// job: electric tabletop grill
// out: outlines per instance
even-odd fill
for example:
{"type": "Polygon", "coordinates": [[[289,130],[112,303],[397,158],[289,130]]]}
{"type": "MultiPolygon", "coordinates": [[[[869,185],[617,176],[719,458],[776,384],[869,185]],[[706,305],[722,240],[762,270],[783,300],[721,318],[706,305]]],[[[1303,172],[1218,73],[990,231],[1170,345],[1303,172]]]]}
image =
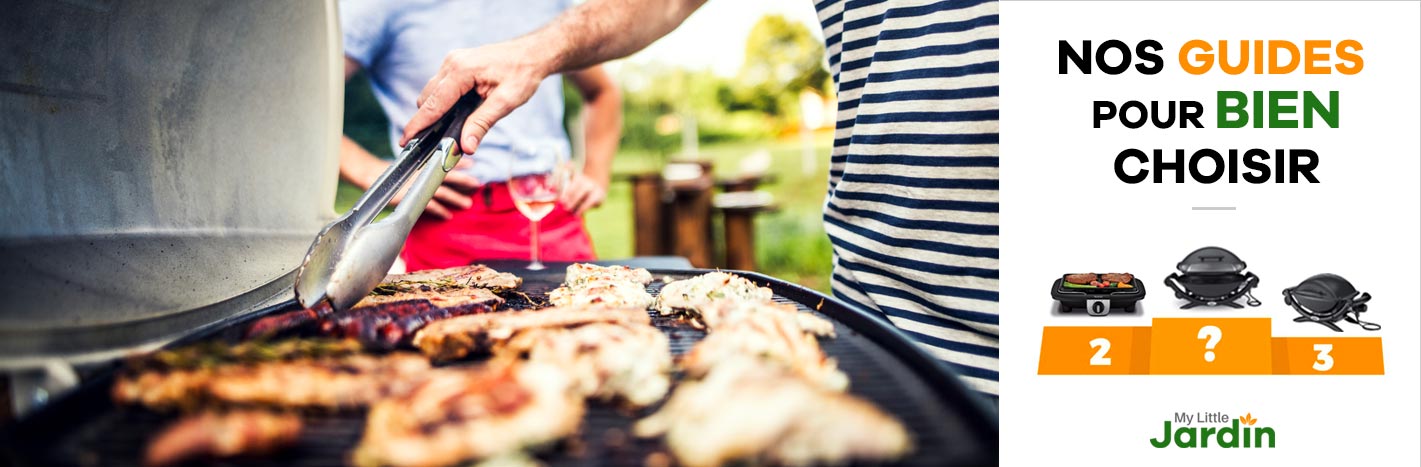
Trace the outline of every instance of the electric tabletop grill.
{"type": "MultiPolygon", "coordinates": [[[[753,272],[735,273],[773,289],[775,302],[791,303],[835,322],[836,338],[821,340],[823,349],[850,378],[849,392],[872,402],[902,421],[914,438],[915,452],[897,465],[933,466],[954,465],[988,465],[996,463],[998,436],[995,411],[948,372],[943,365],[882,320],[838,300],[799,286],[753,272]]],[[[175,417],[139,408],[113,406],[109,393],[116,365],[71,394],[44,407],[15,425],[4,442],[10,462],[21,465],[108,466],[140,465],[145,443],[175,417]]],[[[552,449],[540,459],[551,465],[643,465],[648,454],[665,449],[660,440],[631,439],[631,423],[655,410],[655,406],[631,415],[602,403],[590,402],[582,431],[571,445],[552,449]]],[[[364,412],[303,414],[307,426],[297,444],[273,457],[224,460],[223,465],[347,465],[347,457],[363,431],[364,412]]],[[[563,281],[562,265],[551,265],[546,271],[510,270],[525,280],[519,294],[505,294],[509,310],[535,306],[525,297],[541,297],[563,281]]],[[[286,302],[234,322],[183,340],[174,345],[213,339],[235,342],[240,340],[248,320],[297,308],[295,302],[286,302]]],[[[683,353],[705,336],[704,331],[653,313],[653,324],[667,333],[673,355],[683,353]]],[[[705,270],[652,270],[654,277],[678,280],[709,272],[705,270]]],[[[648,287],[655,295],[663,284],[659,280],[648,287]]]]}
{"type": "Polygon", "coordinates": [[[1136,303],[1145,297],[1145,288],[1142,281],[1137,277],[1132,278],[1130,283],[1131,287],[1111,287],[1077,288],[1067,286],[1066,276],[1054,281],[1052,292],[1052,298],[1059,302],[1059,307],[1062,312],[1068,312],[1078,309],[1084,309],[1090,316],[1107,316],[1113,309],[1132,313],[1136,311],[1136,303]]]}
{"type": "Polygon", "coordinates": [[[1235,301],[1241,297],[1247,297],[1248,306],[1259,306],[1260,302],[1251,295],[1251,290],[1258,285],[1259,279],[1254,273],[1245,271],[1247,265],[1233,253],[1225,249],[1217,247],[1203,247],[1189,254],[1176,266],[1179,272],[1170,274],[1165,280],[1165,284],[1175,291],[1175,297],[1189,301],[1181,309],[1188,309],[1200,306],[1212,306],[1221,305],[1237,308],[1244,307],[1235,301]]]}

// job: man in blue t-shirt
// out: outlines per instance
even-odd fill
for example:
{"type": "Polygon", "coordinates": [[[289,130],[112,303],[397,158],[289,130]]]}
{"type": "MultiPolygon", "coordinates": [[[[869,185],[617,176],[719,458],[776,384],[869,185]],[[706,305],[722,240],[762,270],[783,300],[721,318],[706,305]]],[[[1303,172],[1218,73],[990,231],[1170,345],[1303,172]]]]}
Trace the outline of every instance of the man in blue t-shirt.
{"type": "MultiPolygon", "coordinates": [[[[459,266],[482,260],[528,258],[530,222],[514,209],[504,183],[511,173],[515,176],[534,170],[519,161],[535,148],[568,154],[570,145],[563,124],[562,75],[554,74],[540,79],[526,104],[508,114],[496,128],[490,129],[478,151],[461,162],[460,169],[450,173],[408,238],[401,256],[409,270],[459,266]]],[[[401,130],[418,109],[412,104],[451,50],[481,46],[513,39],[545,25],[571,6],[569,0],[538,0],[514,2],[478,0],[404,1],[372,0],[342,0],[340,6],[347,79],[361,68],[368,73],[375,95],[390,122],[391,154],[398,154],[401,130]]],[[[564,73],[583,95],[586,111],[586,157],[583,169],[570,181],[557,208],[540,222],[542,259],[575,261],[594,260],[591,244],[580,215],[602,202],[609,182],[611,161],[620,137],[621,107],[619,91],[607,73],[598,65],[564,73]]],[[[340,149],[340,176],[363,190],[369,187],[389,164],[344,136],[340,149]]]]}

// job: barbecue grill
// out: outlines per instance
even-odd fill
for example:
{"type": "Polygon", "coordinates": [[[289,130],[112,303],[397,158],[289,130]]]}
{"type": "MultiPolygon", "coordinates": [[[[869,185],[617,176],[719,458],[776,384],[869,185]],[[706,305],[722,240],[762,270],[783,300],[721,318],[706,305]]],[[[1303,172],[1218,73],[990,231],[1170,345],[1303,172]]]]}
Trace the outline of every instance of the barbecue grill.
{"type": "Polygon", "coordinates": [[[1251,290],[1259,284],[1259,277],[1251,272],[1246,271],[1247,264],[1231,251],[1218,247],[1203,247],[1189,254],[1176,266],[1179,272],[1170,274],[1165,280],[1165,284],[1175,291],[1175,296],[1189,302],[1180,308],[1188,309],[1200,306],[1211,306],[1222,305],[1234,308],[1244,308],[1236,300],[1246,296],[1247,306],[1259,306],[1260,302],[1252,296],[1251,290]]]}
{"type": "Polygon", "coordinates": [[[132,351],[151,348],[289,298],[293,272],[319,229],[332,218],[341,120],[343,61],[334,1],[236,2],[222,0],[86,1],[19,0],[6,2],[0,20],[0,130],[5,142],[0,144],[0,205],[5,207],[0,236],[0,383],[8,382],[18,412],[69,386],[92,367],[132,351]]]}
{"type": "Polygon", "coordinates": [[[1076,309],[1084,309],[1090,316],[1107,316],[1112,310],[1117,310],[1132,313],[1136,311],[1138,301],[1144,298],[1145,290],[1143,282],[1138,278],[1133,278],[1130,282],[1131,287],[1115,287],[1078,288],[1068,287],[1065,275],[1054,282],[1051,293],[1053,298],[1059,303],[1059,307],[1062,312],[1069,312],[1076,309]]]}
{"type": "MultiPolygon", "coordinates": [[[[7,3],[0,30],[10,66],[0,70],[0,130],[7,134],[0,205],[6,206],[6,222],[0,224],[0,291],[7,299],[0,321],[0,366],[24,416],[0,433],[0,465],[137,465],[144,445],[173,415],[114,406],[108,394],[120,355],[206,340],[239,341],[246,324],[259,317],[296,309],[293,273],[317,232],[333,217],[342,63],[334,2],[230,2],[221,0],[60,2],[23,0],[7,3]]],[[[995,463],[997,447],[996,411],[967,389],[939,362],[879,318],[827,296],[757,273],[742,274],[773,289],[777,299],[834,320],[839,336],[822,344],[853,382],[850,391],[901,419],[913,434],[918,449],[902,465],[978,465],[995,463]]],[[[593,403],[579,438],[546,454],[549,464],[642,465],[660,441],[630,439],[633,416],[593,403]]],[[[364,427],[362,412],[303,413],[307,426],[298,445],[275,457],[232,460],[228,465],[342,465],[364,427]]],[[[510,269],[525,278],[524,295],[508,295],[507,308],[521,309],[562,281],[561,268],[542,273],[510,269]]],[[[671,319],[656,317],[654,323],[668,334],[674,354],[684,352],[705,334],[671,319]]],[[[681,280],[707,271],[668,268],[655,274],[681,280]]]]}
{"type": "MultiPolygon", "coordinates": [[[[790,303],[834,322],[838,337],[821,341],[824,350],[850,378],[849,393],[868,399],[905,423],[914,438],[916,451],[897,465],[982,465],[996,463],[998,434],[994,410],[959,382],[943,365],[879,318],[820,293],[753,272],[735,272],[775,291],[775,302],[790,303]]],[[[22,465],[139,465],[144,445],[173,417],[139,408],[115,407],[108,396],[115,366],[111,366],[76,392],[34,412],[9,432],[10,460],[22,465]]],[[[635,420],[656,410],[653,406],[631,415],[605,404],[591,402],[579,438],[546,453],[542,459],[552,465],[642,465],[649,454],[664,449],[658,440],[632,439],[630,427],[635,420]]],[[[363,431],[364,412],[303,414],[309,424],[297,445],[273,457],[230,460],[229,465],[346,465],[348,455],[363,431]]],[[[537,299],[563,281],[561,264],[543,272],[512,270],[525,280],[520,294],[507,294],[506,308],[519,309],[535,306],[528,297],[537,299]]],[[[244,324],[256,318],[297,308],[294,302],[286,302],[181,340],[175,345],[213,339],[234,342],[242,339],[244,324]]],[[[676,319],[653,314],[653,325],[667,333],[672,353],[678,355],[688,350],[706,334],[676,319]]],[[[653,270],[654,277],[678,280],[709,272],[704,270],[653,270]]],[[[655,295],[664,283],[655,282],[647,289],[655,295]]]]}

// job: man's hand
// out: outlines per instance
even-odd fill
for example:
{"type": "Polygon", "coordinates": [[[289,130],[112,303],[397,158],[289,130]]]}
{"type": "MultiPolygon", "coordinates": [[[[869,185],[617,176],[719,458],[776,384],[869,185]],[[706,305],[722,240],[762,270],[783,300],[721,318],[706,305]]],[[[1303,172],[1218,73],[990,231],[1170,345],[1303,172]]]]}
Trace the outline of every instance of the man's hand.
{"type": "Polygon", "coordinates": [[[582,173],[575,173],[563,191],[560,201],[564,207],[575,215],[582,215],[587,211],[600,205],[605,199],[607,187],[605,182],[599,182],[582,173]]]}
{"type": "Polygon", "coordinates": [[[525,41],[516,40],[474,48],[455,50],[447,55],[437,74],[425,85],[417,103],[420,107],[405,128],[400,144],[404,145],[417,133],[437,121],[467,92],[476,92],[485,99],[465,121],[460,141],[461,149],[467,154],[473,153],[492,125],[531,98],[542,80],[551,73],[546,64],[532,58],[532,51],[522,45],[525,41]]]}
{"type": "MultiPolygon", "coordinates": [[[[470,159],[461,159],[454,169],[447,174],[442,185],[436,191],[433,197],[424,210],[424,215],[441,220],[451,219],[454,211],[466,209],[472,206],[471,194],[483,184],[460,170],[471,166],[470,159]]],[[[369,161],[362,163],[357,167],[350,168],[348,180],[354,185],[366,191],[391,163],[380,159],[371,157],[369,161]]],[[[396,194],[390,202],[391,206],[398,204],[406,193],[407,187],[396,194]]],[[[344,173],[348,168],[342,167],[344,173]]]]}
{"type": "Polygon", "coordinates": [[[437,121],[467,92],[477,92],[485,101],[466,120],[460,142],[463,152],[472,153],[492,125],[529,99],[541,81],[552,74],[586,67],[629,55],[671,31],[706,0],[591,0],[568,11],[543,28],[513,40],[472,49],[456,50],[447,55],[437,74],[426,84],[417,102],[419,108],[404,130],[400,143],[404,145],[417,133],[437,121]]]}

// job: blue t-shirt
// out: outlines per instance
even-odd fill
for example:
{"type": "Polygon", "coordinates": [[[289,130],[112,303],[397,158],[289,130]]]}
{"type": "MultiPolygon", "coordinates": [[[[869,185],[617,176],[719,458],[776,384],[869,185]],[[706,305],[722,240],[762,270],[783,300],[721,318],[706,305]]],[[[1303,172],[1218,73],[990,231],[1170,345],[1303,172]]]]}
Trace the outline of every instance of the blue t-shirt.
{"type": "MultiPolygon", "coordinates": [[[[499,0],[342,0],[339,5],[345,55],[359,63],[369,73],[374,93],[390,122],[392,154],[399,154],[398,144],[405,123],[414,115],[419,94],[430,78],[436,74],[445,56],[452,50],[502,42],[531,32],[548,23],[570,6],[569,0],[527,0],[514,2],[499,0]]],[[[511,165],[515,175],[531,172],[517,170],[517,159],[534,146],[551,145],[563,154],[569,154],[570,146],[562,122],[564,106],[560,75],[553,75],[543,81],[528,102],[494,125],[477,149],[469,174],[486,183],[506,180],[511,165]]]]}

